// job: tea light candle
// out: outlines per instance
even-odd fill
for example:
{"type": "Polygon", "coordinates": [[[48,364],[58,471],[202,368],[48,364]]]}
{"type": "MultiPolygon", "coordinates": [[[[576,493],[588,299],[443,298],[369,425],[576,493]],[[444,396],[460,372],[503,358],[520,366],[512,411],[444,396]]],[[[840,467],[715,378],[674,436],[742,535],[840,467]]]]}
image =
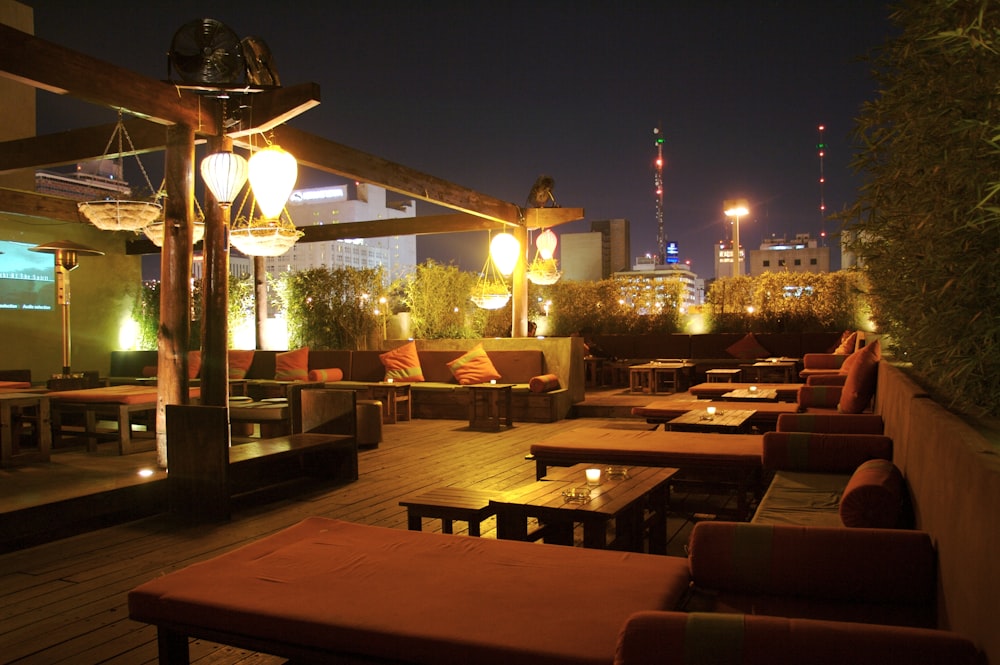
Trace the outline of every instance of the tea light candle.
{"type": "Polygon", "coordinates": [[[495,385],[497,383],[496,380],[497,379],[490,379],[490,383],[491,385],[495,385]]]}
{"type": "Polygon", "coordinates": [[[710,406],[706,408],[706,410],[707,414],[710,418],[715,416],[717,408],[718,407],[712,406],[710,406]]]}
{"type": "Polygon", "coordinates": [[[386,381],[387,383],[392,384],[394,381],[395,380],[391,377],[390,377],[386,379],[386,381]]]}
{"type": "Polygon", "coordinates": [[[749,386],[749,392],[752,393],[756,393],[758,388],[757,387],[756,385],[753,385],[749,386]]]}
{"type": "Polygon", "coordinates": [[[585,470],[586,479],[588,484],[594,486],[598,485],[600,481],[601,471],[599,468],[590,468],[585,470]]]}

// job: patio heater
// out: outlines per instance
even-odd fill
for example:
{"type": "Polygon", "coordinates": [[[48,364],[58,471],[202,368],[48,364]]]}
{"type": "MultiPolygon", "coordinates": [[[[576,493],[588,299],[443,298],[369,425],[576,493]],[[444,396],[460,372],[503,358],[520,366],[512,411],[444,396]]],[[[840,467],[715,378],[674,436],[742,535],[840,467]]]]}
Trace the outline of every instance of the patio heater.
{"type": "Polygon", "coordinates": [[[53,254],[55,265],[57,302],[62,313],[62,374],[52,378],[68,378],[72,376],[70,367],[71,363],[70,320],[70,288],[69,273],[78,266],[78,258],[82,255],[105,255],[101,251],[75,243],[71,241],[63,240],[43,244],[31,247],[30,251],[53,254]]]}

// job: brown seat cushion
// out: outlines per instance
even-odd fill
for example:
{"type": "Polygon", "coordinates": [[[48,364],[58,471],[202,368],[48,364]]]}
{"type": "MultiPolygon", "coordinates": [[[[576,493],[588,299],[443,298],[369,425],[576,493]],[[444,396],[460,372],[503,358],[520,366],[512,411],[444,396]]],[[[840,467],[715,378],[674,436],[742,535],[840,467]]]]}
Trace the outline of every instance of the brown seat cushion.
{"type": "Polygon", "coordinates": [[[684,595],[689,581],[686,558],[573,548],[382,528],[320,518],[310,518],[293,527],[221,556],[151,580],[129,593],[129,616],[139,621],[201,627],[268,641],[285,642],[317,649],[410,663],[472,663],[488,665],[570,663],[606,665],[613,661],[617,634],[629,615],[641,609],[674,609],[684,595]]]}
{"type": "MultiPolygon", "coordinates": [[[[70,403],[142,404],[147,403],[155,404],[157,400],[157,387],[153,386],[127,385],[120,385],[85,389],[49,392],[48,396],[51,401],[70,403]]],[[[195,398],[200,396],[200,388],[191,388],[189,392],[190,397],[195,398]]]]}

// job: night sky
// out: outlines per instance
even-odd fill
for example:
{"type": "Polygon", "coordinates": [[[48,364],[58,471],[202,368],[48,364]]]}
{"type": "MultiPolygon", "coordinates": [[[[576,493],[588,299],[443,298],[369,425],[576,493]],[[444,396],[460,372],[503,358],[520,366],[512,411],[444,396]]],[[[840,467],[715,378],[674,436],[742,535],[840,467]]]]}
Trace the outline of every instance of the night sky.
{"type": "MultiPolygon", "coordinates": [[[[875,98],[876,86],[862,57],[884,42],[890,31],[885,3],[874,0],[671,0],[667,2],[430,2],[371,0],[347,3],[244,0],[240,2],[25,0],[34,10],[37,36],[158,79],[168,79],[167,55],[174,32],[190,19],[210,17],[229,25],[240,36],[259,35],[269,44],[284,86],[313,81],[321,86],[322,104],[290,122],[295,127],[521,206],[538,174],[552,175],[558,205],[585,208],[587,220],[560,227],[556,231],[589,231],[589,220],[629,218],[633,256],[657,251],[654,126],[662,125],[664,140],[664,223],[667,239],[679,243],[681,255],[701,277],[713,277],[712,244],[730,234],[722,211],[724,199],[746,197],[752,213],[740,223],[743,245],[753,250],[765,235],[819,234],[822,227],[818,125],[826,126],[823,197],[829,214],[855,201],[859,179],[851,172],[853,124],[862,103],[875,98]]],[[[114,121],[114,112],[39,92],[39,134],[114,121]]],[[[479,271],[485,258],[486,235],[421,236],[417,255],[479,271]]],[[[325,173],[302,172],[298,186],[316,186],[338,181],[325,173]]],[[[159,155],[143,161],[151,172],[163,166],[159,155]]],[[[432,206],[420,204],[418,214],[435,212],[432,206]]],[[[824,228],[832,235],[838,222],[827,221],[824,228]]]]}

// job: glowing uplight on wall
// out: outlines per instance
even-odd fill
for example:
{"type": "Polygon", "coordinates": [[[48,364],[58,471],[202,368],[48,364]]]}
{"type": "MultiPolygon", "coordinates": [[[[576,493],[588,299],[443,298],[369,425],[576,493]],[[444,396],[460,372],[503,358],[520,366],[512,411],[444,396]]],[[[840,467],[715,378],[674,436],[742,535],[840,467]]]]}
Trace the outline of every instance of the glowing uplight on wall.
{"type": "Polygon", "coordinates": [[[500,233],[492,238],[490,245],[490,255],[499,272],[503,275],[507,276],[512,273],[518,261],[520,250],[520,244],[516,238],[512,235],[507,233],[500,233]]]}
{"type": "Polygon", "coordinates": [[[277,218],[281,213],[294,187],[297,177],[297,162],[292,155],[278,146],[272,144],[254,153],[248,163],[248,176],[256,203],[265,218],[277,218]]]}
{"type": "Polygon", "coordinates": [[[118,335],[118,347],[122,350],[134,350],[138,347],[138,343],[140,330],[139,323],[129,316],[120,324],[118,335]]]}

